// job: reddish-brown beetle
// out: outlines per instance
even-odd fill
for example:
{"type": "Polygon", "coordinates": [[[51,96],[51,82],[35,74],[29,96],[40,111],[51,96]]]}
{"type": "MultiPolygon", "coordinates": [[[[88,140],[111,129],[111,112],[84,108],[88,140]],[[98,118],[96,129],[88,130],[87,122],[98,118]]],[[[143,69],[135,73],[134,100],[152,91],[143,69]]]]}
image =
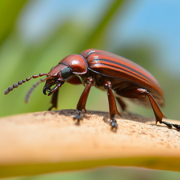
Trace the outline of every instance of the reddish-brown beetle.
{"type": "Polygon", "coordinates": [[[88,49],[79,54],[70,55],[64,58],[58,65],[51,69],[50,73],[42,73],[38,75],[33,75],[33,76],[14,84],[4,91],[4,94],[7,94],[19,85],[28,81],[32,78],[35,78],[46,75],[47,77],[34,84],[32,88],[28,92],[26,96],[26,102],[27,102],[32,91],[40,82],[47,81],[43,89],[45,96],[47,91],[49,96],[53,93],[51,104],[52,102],[52,106],[48,109],[50,110],[53,108],[57,108],[58,90],[63,84],[66,81],[72,84],[82,84],[86,87],[82,94],[77,105],[77,112],[73,119],[81,120],[81,115],[82,109],[86,111],[85,107],[88,96],[90,90],[92,85],[102,90],[107,92],[109,103],[110,118],[110,122],[112,129],[117,129],[117,123],[115,119],[115,115],[117,114],[121,116],[117,109],[115,99],[113,94],[113,90],[117,101],[123,110],[125,110],[126,106],[122,99],[123,98],[129,98],[136,102],[140,102],[142,105],[151,106],[154,112],[156,118],[156,122],[163,123],[171,129],[173,125],[177,130],[180,130],[180,125],[170,123],[162,120],[164,116],[159,107],[159,106],[163,106],[164,100],[163,94],[162,90],[157,81],[150,73],[138,65],[131,61],[119,56],[105,51],[93,49],[88,49]]]}

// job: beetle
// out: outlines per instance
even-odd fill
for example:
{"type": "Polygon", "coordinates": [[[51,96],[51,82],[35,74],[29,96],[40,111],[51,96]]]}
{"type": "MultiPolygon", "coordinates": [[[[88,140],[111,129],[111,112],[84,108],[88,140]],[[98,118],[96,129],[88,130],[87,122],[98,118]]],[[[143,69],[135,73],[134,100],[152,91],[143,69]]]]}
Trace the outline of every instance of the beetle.
{"type": "Polygon", "coordinates": [[[93,49],[89,49],[77,54],[69,55],[60,61],[59,64],[52,68],[49,73],[41,73],[38,75],[34,75],[26,79],[14,84],[5,90],[4,93],[6,95],[15,88],[33,78],[41,77],[42,76],[46,76],[46,78],[42,79],[33,85],[33,86],[28,92],[24,101],[28,102],[30,94],[37,85],[42,82],[46,82],[42,92],[46,95],[48,91],[48,96],[52,95],[51,106],[49,110],[53,108],[57,108],[58,92],[60,87],[66,82],[77,85],[82,83],[85,87],[77,105],[77,109],[76,113],[73,118],[79,122],[82,118],[82,110],[86,111],[85,107],[89,92],[90,92],[91,86],[94,86],[99,89],[103,91],[107,91],[109,105],[109,109],[110,123],[112,129],[116,130],[118,126],[115,117],[117,115],[121,116],[117,109],[116,100],[123,110],[126,110],[126,105],[123,100],[123,98],[128,98],[132,100],[148,107],[152,107],[156,118],[156,125],[157,122],[165,124],[167,127],[172,128],[173,125],[177,130],[180,130],[180,125],[170,123],[162,120],[164,116],[159,107],[164,105],[164,97],[163,92],[160,86],[155,78],[147,71],[143,68],[137,64],[129,60],[115,54],[101,50],[93,49]]]}

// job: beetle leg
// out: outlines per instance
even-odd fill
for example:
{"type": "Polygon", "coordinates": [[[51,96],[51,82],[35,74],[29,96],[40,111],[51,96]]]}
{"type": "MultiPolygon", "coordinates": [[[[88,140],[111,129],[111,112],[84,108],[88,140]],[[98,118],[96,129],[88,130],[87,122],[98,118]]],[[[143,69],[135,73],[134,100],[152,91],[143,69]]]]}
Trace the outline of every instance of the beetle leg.
{"type": "Polygon", "coordinates": [[[53,109],[51,108],[56,108],[57,110],[57,105],[58,95],[59,89],[55,91],[52,96],[51,102],[52,106],[47,110],[49,111],[53,109]]]}
{"type": "Polygon", "coordinates": [[[123,100],[119,97],[116,97],[118,103],[123,111],[125,111],[127,107],[123,100]]]}
{"type": "Polygon", "coordinates": [[[138,88],[136,89],[127,90],[125,91],[120,93],[121,95],[126,97],[127,94],[129,96],[127,97],[134,98],[139,98],[147,96],[148,97],[150,102],[156,118],[156,125],[157,123],[157,122],[165,124],[168,128],[172,128],[173,125],[177,130],[180,130],[180,125],[174,124],[168,123],[170,122],[162,121],[163,116],[164,117],[165,117],[161,111],[158,105],[153,97],[146,89],[138,88]]]}
{"type": "Polygon", "coordinates": [[[88,77],[86,81],[87,83],[87,85],[84,90],[81,96],[77,105],[77,111],[73,118],[78,120],[78,124],[81,119],[82,119],[81,114],[82,110],[85,110],[86,113],[88,111],[86,111],[85,107],[86,103],[89,93],[90,90],[92,85],[93,80],[92,77],[88,77]]]}
{"type": "Polygon", "coordinates": [[[117,114],[121,117],[121,116],[117,109],[116,102],[114,97],[113,92],[111,88],[111,83],[110,81],[106,81],[104,85],[107,90],[109,104],[110,118],[110,123],[112,130],[115,130],[116,132],[117,126],[118,128],[117,122],[114,117],[115,117],[116,113],[117,114]]]}

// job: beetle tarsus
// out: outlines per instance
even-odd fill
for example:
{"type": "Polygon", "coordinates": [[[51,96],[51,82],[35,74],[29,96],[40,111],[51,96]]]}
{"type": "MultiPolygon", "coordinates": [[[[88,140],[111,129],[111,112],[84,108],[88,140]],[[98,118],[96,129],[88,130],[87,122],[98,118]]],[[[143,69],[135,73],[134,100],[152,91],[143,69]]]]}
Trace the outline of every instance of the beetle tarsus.
{"type": "Polygon", "coordinates": [[[111,126],[111,130],[115,132],[116,132],[116,131],[118,127],[117,122],[114,117],[111,117],[111,119],[109,123],[111,126]]]}
{"type": "Polygon", "coordinates": [[[174,124],[164,121],[159,122],[165,124],[168,128],[172,129],[173,126],[174,128],[175,126],[176,130],[180,131],[180,125],[176,124],[174,124]]]}
{"type": "Polygon", "coordinates": [[[171,129],[173,124],[170,123],[165,121],[161,121],[160,123],[162,123],[166,125],[167,127],[171,129]]]}
{"type": "Polygon", "coordinates": [[[84,119],[82,117],[82,113],[81,115],[82,111],[78,110],[77,109],[76,113],[73,118],[75,120],[77,120],[78,125],[80,122],[80,120],[84,119]]]}
{"type": "Polygon", "coordinates": [[[179,132],[180,130],[180,125],[176,124],[172,124],[172,126],[174,126],[179,132]]]}

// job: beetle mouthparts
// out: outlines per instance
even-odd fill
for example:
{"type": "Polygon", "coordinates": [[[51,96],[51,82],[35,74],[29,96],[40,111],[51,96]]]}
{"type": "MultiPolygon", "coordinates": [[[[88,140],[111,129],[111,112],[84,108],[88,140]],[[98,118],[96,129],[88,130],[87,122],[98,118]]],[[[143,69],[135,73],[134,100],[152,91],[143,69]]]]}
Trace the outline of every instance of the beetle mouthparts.
{"type": "Polygon", "coordinates": [[[43,91],[44,95],[47,95],[46,92],[46,91],[50,92],[48,94],[49,97],[52,93],[53,93],[60,87],[62,87],[60,86],[64,83],[58,82],[54,88],[52,89],[49,88],[52,87],[48,84],[44,86],[43,91]]]}
{"type": "Polygon", "coordinates": [[[63,83],[59,82],[58,82],[54,88],[49,91],[48,96],[49,96],[53,93],[60,87],[61,87],[63,83]]]}

